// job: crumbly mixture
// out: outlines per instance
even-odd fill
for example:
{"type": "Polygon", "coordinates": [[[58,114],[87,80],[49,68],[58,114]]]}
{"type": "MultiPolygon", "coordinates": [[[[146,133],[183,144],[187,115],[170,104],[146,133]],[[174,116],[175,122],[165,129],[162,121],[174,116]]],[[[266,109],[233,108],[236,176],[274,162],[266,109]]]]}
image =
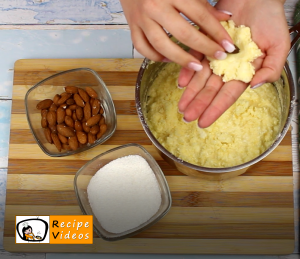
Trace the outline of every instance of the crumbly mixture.
{"type": "Polygon", "coordinates": [[[244,163],[253,159],[265,151],[273,142],[279,132],[281,116],[279,99],[275,87],[271,84],[266,84],[254,90],[248,88],[242,95],[235,104],[230,107],[216,122],[209,127],[201,130],[197,125],[197,121],[186,123],[182,121],[182,116],[178,111],[178,103],[184,90],[177,89],[177,80],[180,67],[175,64],[171,63],[166,65],[155,80],[148,92],[147,111],[147,123],[151,131],[160,143],[169,151],[177,157],[183,160],[196,165],[215,168],[235,166],[244,163]]]}
{"type": "Polygon", "coordinates": [[[240,49],[239,53],[235,54],[227,54],[227,58],[223,60],[219,60],[208,58],[210,61],[210,67],[216,75],[222,76],[223,81],[226,82],[234,79],[236,80],[240,80],[246,83],[250,82],[255,73],[254,66],[250,63],[258,57],[262,55],[261,51],[258,47],[255,42],[252,41],[250,28],[243,25],[236,27],[234,22],[231,20],[221,22],[221,23],[231,37],[235,45],[240,49]]]}

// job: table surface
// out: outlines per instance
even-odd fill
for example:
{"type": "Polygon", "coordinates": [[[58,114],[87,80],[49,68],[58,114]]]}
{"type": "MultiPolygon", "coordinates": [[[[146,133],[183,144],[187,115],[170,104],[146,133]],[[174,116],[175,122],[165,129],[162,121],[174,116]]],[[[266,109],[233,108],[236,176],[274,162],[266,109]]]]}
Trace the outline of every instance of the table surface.
{"type": "MultiPolygon", "coordinates": [[[[132,44],[129,30],[118,0],[97,1],[83,0],[77,0],[72,9],[63,1],[49,0],[11,1],[1,1],[0,10],[0,54],[1,58],[0,67],[0,167],[0,249],[2,245],[4,210],[5,212],[5,200],[8,146],[13,70],[13,65],[16,60],[26,58],[133,58],[132,44]],[[81,8],[82,12],[75,11],[81,8]]],[[[293,142],[294,182],[295,186],[294,190],[295,202],[296,248],[295,252],[299,253],[299,248],[297,243],[299,232],[299,216],[298,212],[299,206],[299,174],[297,134],[298,126],[295,115],[293,122],[293,142]]],[[[79,255],[41,254],[19,254],[23,257],[42,258],[70,258],[81,258],[79,255]]],[[[293,24],[292,18],[296,0],[287,0],[285,6],[287,20],[289,25],[293,24]]],[[[296,83],[295,66],[295,59],[293,53],[289,57],[290,66],[296,83]]],[[[107,258],[134,258],[129,255],[101,255],[107,258]]],[[[233,256],[205,256],[204,258],[238,258],[233,256]]],[[[10,254],[3,251],[0,254],[1,258],[9,258],[10,254]]],[[[299,258],[299,254],[294,254],[286,257],[279,258],[299,258]]],[[[260,256],[244,256],[243,259],[260,258],[260,256]]],[[[201,256],[185,256],[185,258],[202,258],[201,256]]],[[[265,259],[278,258],[277,256],[264,256],[265,259]]],[[[93,255],[83,255],[82,258],[93,258],[93,255]]],[[[142,258],[153,258],[146,255],[142,258]]],[[[102,258],[100,254],[96,258],[102,258]]]]}

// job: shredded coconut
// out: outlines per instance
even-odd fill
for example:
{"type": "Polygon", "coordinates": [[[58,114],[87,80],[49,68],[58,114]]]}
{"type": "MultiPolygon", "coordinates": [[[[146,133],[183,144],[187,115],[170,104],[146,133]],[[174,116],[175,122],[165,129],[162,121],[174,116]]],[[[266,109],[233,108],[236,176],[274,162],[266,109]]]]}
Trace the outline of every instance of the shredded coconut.
{"type": "Polygon", "coordinates": [[[154,173],[145,159],[138,155],[129,155],[112,161],[100,169],[91,179],[87,189],[89,202],[95,216],[105,230],[112,233],[120,233],[134,228],[142,224],[151,218],[159,209],[161,202],[161,196],[159,186],[154,173]]]}

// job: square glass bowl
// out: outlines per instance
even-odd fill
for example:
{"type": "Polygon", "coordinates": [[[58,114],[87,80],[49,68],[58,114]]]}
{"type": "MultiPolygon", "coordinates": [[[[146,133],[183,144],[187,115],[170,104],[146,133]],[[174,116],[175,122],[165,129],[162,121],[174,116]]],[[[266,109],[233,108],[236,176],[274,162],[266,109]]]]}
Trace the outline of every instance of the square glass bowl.
{"type": "Polygon", "coordinates": [[[108,140],[113,134],[115,132],[117,123],[115,107],[111,96],[104,82],[96,72],[88,68],[79,68],[65,71],[53,75],[41,81],[28,90],[25,97],[25,105],[27,120],[31,131],[38,144],[44,153],[52,157],[62,157],[82,152],[94,147],[108,140]],[[52,99],[57,94],[61,94],[64,90],[64,86],[75,86],[83,89],[88,86],[92,88],[96,91],[101,102],[101,105],[104,111],[103,115],[105,118],[105,122],[107,126],[107,129],[103,136],[97,140],[92,144],[86,144],[80,147],[76,150],[67,151],[63,149],[60,153],[54,144],[50,144],[46,139],[44,134],[44,130],[41,125],[41,111],[36,108],[37,103],[45,99],[52,99]]]}
{"type": "Polygon", "coordinates": [[[89,215],[93,215],[94,230],[102,239],[109,241],[114,241],[126,238],[134,235],[144,230],[159,221],[162,217],[166,215],[171,206],[172,200],[168,184],[162,171],[153,157],[140,145],[131,143],[110,150],[97,156],[83,166],[76,174],[74,180],[74,188],[78,202],[83,214],[89,215]],[[87,188],[91,179],[97,172],[101,168],[113,160],[129,155],[138,155],[142,157],[146,160],[153,171],[159,186],[162,201],[159,209],[149,220],[135,228],[117,234],[106,231],[101,225],[94,214],[88,199],[87,188]]]}

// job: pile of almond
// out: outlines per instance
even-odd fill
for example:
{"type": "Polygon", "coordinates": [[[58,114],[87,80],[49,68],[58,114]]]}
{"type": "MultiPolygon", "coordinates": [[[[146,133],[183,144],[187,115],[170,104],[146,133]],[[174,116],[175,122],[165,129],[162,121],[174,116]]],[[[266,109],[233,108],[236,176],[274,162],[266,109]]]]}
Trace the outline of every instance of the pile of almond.
{"type": "Polygon", "coordinates": [[[93,144],[97,139],[101,138],[107,129],[104,116],[103,115],[104,111],[101,105],[101,103],[95,90],[91,87],[87,87],[84,89],[73,86],[65,86],[65,92],[60,94],[56,94],[53,99],[46,99],[38,103],[36,107],[37,109],[41,110],[41,125],[44,130],[45,137],[49,143],[55,145],[59,152],[62,150],[75,150],[86,144],[93,144]]]}

